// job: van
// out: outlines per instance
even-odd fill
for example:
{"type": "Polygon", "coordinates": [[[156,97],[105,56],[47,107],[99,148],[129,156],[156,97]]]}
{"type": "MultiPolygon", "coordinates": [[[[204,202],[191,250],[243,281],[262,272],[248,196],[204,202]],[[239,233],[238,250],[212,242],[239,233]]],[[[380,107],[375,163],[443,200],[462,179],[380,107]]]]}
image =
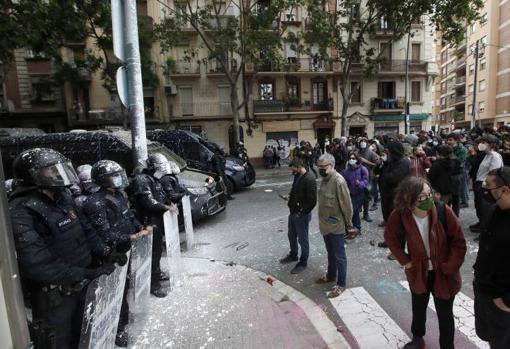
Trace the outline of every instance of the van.
{"type": "MultiPolygon", "coordinates": [[[[10,137],[0,138],[0,146],[6,178],[12,178],[12,164],[17,155],[27,149],[39,147],[51,148],[60,152],[71,160],[75,167],[85,164],[93,164],[99,160],[106,159],[115,161],[122,165],[128,174],[133,173],[134,167],[132,156],[131,135],[130,131],[119,131],[110,133],[101,131],[95,132],[65,133],[46,134],[35,136],[10,137]]],[[[196,221],[214,215],[226,209],[226,196],[224,192],[224,185],[219,178],[216,182],[208,183],[208,179],[214,176],[209,173],[188,167],[183,159],[164,146],[157,142],[147,141],[148,153],[161,153],[179,166],[181,172],[178,176],[180,183],[189,191],[193,221],[196,221]]]]}
{"type": "MultiPolygon", "coordinates": [[[[189,167],[196,168],[203,171],[212,172],[212,164],[211,160],[215,150],[220,147],[216,144],[192,132],[181,130],[153,130],[147,132],[147,138],[151,140],[156,141],[166,146],[184,159],[189,167]]],[[[226,185],[229,192],[230,193],[241,188],[251,186],[255,181],[255,172],[253,166],[247,161],[245,162],[237,157],[226,155],[225,173],[227,182],[226,185]]]]}

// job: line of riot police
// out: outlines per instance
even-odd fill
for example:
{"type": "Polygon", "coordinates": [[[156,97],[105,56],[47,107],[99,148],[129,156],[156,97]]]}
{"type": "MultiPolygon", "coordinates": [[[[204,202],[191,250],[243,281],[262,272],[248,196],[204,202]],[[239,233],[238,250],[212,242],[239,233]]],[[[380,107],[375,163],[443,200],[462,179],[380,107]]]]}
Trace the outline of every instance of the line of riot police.
{"type": "MultiPolygon", "coordinates": [[[[78,348],[87,285],[91,280],[112,273],[117,265],[125,265],[128,261],[127,254],[132,242],[153,234],[153,244],[150,292],[157,297],[163,297],[167,295],[161,283],[169,278],[160,268],[164,230],[163,215],[166,211],[178,212],[177,206],[186,192],[177,179],[179,168],[162,154],[152,154],[147,161],[147,166],[138,170],[130,183],[125,171],[117,162],[109,160],[102,160],[92,165],[79,166],[77,173],[68,159],[54,149],[37,148],[23,151],[15,160],[13,166],[14,180],[9,198],[9,207],[19,267],[27,304],[32,310],[31,333],[35,348],[78,348]]],[[[116,346],[127,347],[127,335],[125,331],[129,316],[128,304],[126,299],[129,283],[127,279],[116,339],[116,346]]]]}

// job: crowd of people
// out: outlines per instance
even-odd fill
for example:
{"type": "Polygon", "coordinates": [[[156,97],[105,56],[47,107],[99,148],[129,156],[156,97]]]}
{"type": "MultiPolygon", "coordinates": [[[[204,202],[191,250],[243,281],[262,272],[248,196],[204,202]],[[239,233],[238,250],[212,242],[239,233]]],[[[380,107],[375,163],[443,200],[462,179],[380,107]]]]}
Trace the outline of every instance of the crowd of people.
{"type": "Polygon", "coordinates": [[[297,147],[289,167],[294,177],[292,188],[286,199],[290,210],[288,235],[291,252],[279,261],[285,263],[297,262],[290,272],[297,275],[306,268],[309,255],[308,229],[312,210],[317,204],[314,164],[318,166],[321,183],[318,195],[318,209],[319,229],[324,239],[328,262],[327,273],[315,281],[321,284],[336,283],[327,296],[331,298],[340,296],[346,289],[347,260],[344,243],[361,233],[361,213],[366,221],[372,221],[369,212],[377,210],[380,203],[383,219],[379,226],[385,228],[385,239],[377,246],[390,249],[389,259],[398,261],[404,269],[411,290],[413,318],[411,331],[414,339],[405,345],[404,349],[423,349],[428,301],[432,293],[438,315],[441,349],[454,349],[455,326],[453,312],[454,300],[462,285],[460,270],[467,250],[467,243],[459,220],[460,210],[469,207],[469,193],[472,188],[477,221],[469,226],[470,231],[478,234],[479,251],[474,268],[475,319],[478,337],[490,343],[492,349],[510,348],[510,248],[510,236],[508,226],[510,220],[510,126],[504,126],[497,130],[474,128],[468,132],[435,133],[422,131],[416,134],[402,135],[385,134],[371,139],[364,137],[340,137],[326,145],[324,153],[315,162],[313,149],[304,141],[297,147]]]}
{"type": "MultiPolygon", "coordinates": [[[[161,283],[170,277],[160,269],[164,230],[163,214],[168,211],[178,213],[182,197],[186,194],[186,189],[180,185],[177,175],[180,171],[178,166],[159,153],[151,154],[145,167],[137,169],[134,176],[129,180],[122,165],[110,160],[103,160],[91,165],[82,165],[75,170],[70,160],[54,149],[37,148],[22,152],[15,160],[13,166],[14,180],[9,182],[9,205],[18,262],[23,285],[26,304],[32,309],[32,324],[37,324],[38,333],[33,337],[36,347],[77,348],[81,329],[87,285],[99,276],[111,274],[118,265],[122,266],[128,263],[127,253],[133,242],[153,234],[150,293],[157,297],[164,297],[168,295],[161,283]]],[[[115,345],[122,347],[127,347],[126,325],[129,319],[127,292],[130,285],[126,282],[115,345]]]]}

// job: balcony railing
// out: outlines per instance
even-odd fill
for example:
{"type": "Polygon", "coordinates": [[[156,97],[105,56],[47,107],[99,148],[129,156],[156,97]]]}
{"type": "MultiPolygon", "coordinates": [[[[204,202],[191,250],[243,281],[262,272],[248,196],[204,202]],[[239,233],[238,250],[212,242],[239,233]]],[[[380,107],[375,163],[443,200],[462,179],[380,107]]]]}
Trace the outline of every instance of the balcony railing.
{"type": "Polygon", "coordinates": [[[371,108],[373,113],[377,113],[400,112],[404,112],[404,97],[399,97],[395,98],[371,98],[371,108]]]}
{"type": "Polygon", "coordinates": [[[455,99],[455,104],[464,103],[465,103],[466,99],[466,96],[462,95],[463,96],[456,96],[455,99]]]}
{"type": "Polygon", "coordinates": [[[329,101],[324,101],[314,104],[309,101],[305,101],[304,103],[300,103],[295,101],[290,102],[279,100],[253,100],[253,109],[254,113],[277,113],[302,112],[325,111],[332,111],[332,106],[329,101]]]}
{"type": "Polygon", "coordinates": [[[185,102],[181,103],[175,103],[170,105],[170,117],[179,117],[194,116],[198,117],[217,116],[228,116],[232,115],[232,111],[231,107],[230,102],[192,103],[193,102],[188,103],[185,102]]]}
{"type": "Polygon", "coordinates": [[[466,82],[466,77],[464,76],[460,77],[457,77],[455,83],[457,86],[462,85],[464,85],[466,82]]]}
{"type": "Polygon", "coordinates": [[[191,74],[200,74],[200,66],[198,63],[192,62],[176,62],[174,68],[173,66],[170,72],[170,75],[175,75],[184,74],[182,75],[191,74]]]}
{"type": "MultiPolygon", "coordinates": [[[[406,60],[391,60],[391,61],[380,64],[380,72],[405,72],[406,68],[406,60]]],[[[409,61],[409,72],[414,73],[418,72],[423,73],[427,73],[427,62],[423,61],[409,61]]]]}
{"type": "Polygon", "coordinates": [[[307,57],[309,58],[288,58],[286,63],[280,63],[270,62],[258,64],[256,68],[258,72],[328,72],[332,71],[331,64],[328,62],[319,58],[307,57]]]}
{"type": "Polygon", "coordinates": [[[467,58],[465,57],[461,57],[463,58],[458,59],[456,64],[456,68],[459,68],[466,65],[466,62],[467,58]]]}

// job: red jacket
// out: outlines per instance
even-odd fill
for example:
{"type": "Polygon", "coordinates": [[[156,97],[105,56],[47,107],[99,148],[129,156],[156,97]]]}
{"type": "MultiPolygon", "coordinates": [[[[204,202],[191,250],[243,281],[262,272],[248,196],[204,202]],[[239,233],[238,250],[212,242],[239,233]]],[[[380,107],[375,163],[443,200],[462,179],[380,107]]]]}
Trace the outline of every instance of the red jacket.
{"type": "MultiPolygon", "coordinates": [[[[429,224],[430,258],[436,274],[434,288],[435,297],[442,299],[450,299],[460,291],[462,283],[459,270],[463,263],[467,248],[463,232],[458,219],[450,208],[445,205],[446,224],[448,228],[446,233],[438,217],[435,206],[429,213],[429,224]]],[[[427,254],[420,233],[410,210],[402,211],[394,209],[387,222],[384,235],[387,245],[402,266],[412,261],[412,268],[404,270],[412,293],[419,294],[427,292],[427,277],[429,266],[427,254]],[[397,237],[401,232],[405,232],[408,254],[402,248],[397,237]]]]}

